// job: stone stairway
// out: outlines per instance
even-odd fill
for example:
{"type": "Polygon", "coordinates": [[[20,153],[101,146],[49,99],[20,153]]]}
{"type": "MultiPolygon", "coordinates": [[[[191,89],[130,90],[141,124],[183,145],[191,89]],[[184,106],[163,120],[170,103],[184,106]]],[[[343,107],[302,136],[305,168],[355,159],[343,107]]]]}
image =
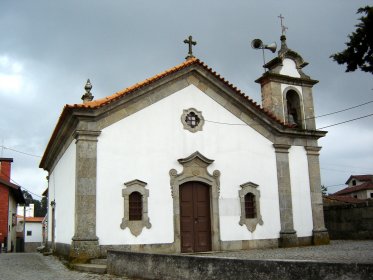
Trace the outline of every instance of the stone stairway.
{"type": "Polygon", "coordinates": [[[73,269],[84,272],[89,272],[99,274],[105,274],[107,271],[107,259],[92,259],[89,263],[81,264],[73,264],[73,269]]]}

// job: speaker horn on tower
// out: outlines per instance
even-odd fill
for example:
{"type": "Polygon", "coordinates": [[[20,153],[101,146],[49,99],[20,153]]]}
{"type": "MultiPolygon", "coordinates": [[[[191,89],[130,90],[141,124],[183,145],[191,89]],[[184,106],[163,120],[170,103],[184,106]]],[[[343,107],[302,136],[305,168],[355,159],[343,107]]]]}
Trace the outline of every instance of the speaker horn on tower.
{"type": "Polygon", "coordinates": [[[263,44],[262,40],[258,39],[254,39],[253,41],[252,39],[251,45],[253,49],[267,49],[271,51],[273,54],[276,51],[277,47],[276,41],[270,44],[266,45],[263,44]]]}

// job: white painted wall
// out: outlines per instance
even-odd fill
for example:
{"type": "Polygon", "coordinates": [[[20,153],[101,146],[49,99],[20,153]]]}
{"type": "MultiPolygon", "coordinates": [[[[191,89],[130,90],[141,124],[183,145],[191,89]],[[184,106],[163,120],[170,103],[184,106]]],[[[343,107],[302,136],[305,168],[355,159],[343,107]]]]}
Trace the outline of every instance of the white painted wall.
{"type": "Polygon", "coordinates": [[[174,241],[173,216],[173,201],[171,196],[169,170],[174,168],[181,172],[183,167],[176,160],[186,157],[198,150],[203,155],[216,161],[209,167],[210,174],[216,169],[221,170],[220,211],[220,226],[221,240],[230,240],[278,238],[280,229],[277,182],[276,160],[272,143],[248,126],[235,126],[216,124],[207,121],[230,123],[244,123],[194,86],[192,85],[104,129],[98,139],[97,207],[97,235],[101,244],[136,244],[169,243],[174,241]],[[145,181],[150,192],[148,209],[152,227],[144,230],[138,237],[133,236],[128,229],[122,230],[120,226],[124,213],[124,208],[122,194],[123,184],[134,179],[145,181]],[[250,233],[245,226],[239,226],[240,213],[238,193],[240,185],[249,181],[258,184],[261,195],[261,211],[264,224],[258,227],[254,233],[250,233]],[[206,121],[202,132],[192,133],[184,129],[180,119],[183,110],[192,107],[201,111],[206,121]]]}
{"type": "Polygon", "coordinates": [[[306,151],[304,147],[298,146],[292,146],[289,150],[289,158],[290,172],[291,186],[292,200],[293,214],[294,228],[297,232],[298,237],[312,236],[312,232],[313,226],[311,202],[310,191],[310,187],[308,169],[308,163],[307,158],[306,151]]]}
{"type": "Polygon", "coordinates": [[[42,223],[40,222],[26,222],[25,227],[25,233],[26,231],[25,237],[25,241],[26,243],[31,242],[40,242],[40,244],[43,240],[42,235],[42,223]],[[26,232],[31,231],[31,236],[28,236],[26,232]]]}
{"type": "MultiPolygon", "coordinates": [[[[49,204],[54,200],[56,201],[55,214],[55,220],[56,224],[55,231],[55,242],[71,244],[71,239],[74,234],[74,225],[75,217],[74,219],[75,195],[75,176],[76,154],[76,150],[75,141],[73,141],[63,155],[52,172],[49,177],[49,204]]],[[[49,205],[48,211],[48,219],[49,223],[48,230],[48,241],[52,241],[52,211],[49,205]]]]}
{"type": "Polygon", "coordinates": [[[16,225],[13,226],[13,214],[16,215],[17,213],[17,203],[13,196],[11,192],[9,190],[9,198],[8,225],[8,233],[7,248],[9,252],[11,249],[11,244],[13,243],[14,247],[14,251],[16,247],[16,225]]]}
{"type": "Polygon", "coordinates": [[[280,71],[280,74],[290,76],[292,77],[296,77],[300,78],[300,75],[296,67],[296,66],[295,62],[291,59],[285,58],[283,61],[283,65],[280,71]]]}

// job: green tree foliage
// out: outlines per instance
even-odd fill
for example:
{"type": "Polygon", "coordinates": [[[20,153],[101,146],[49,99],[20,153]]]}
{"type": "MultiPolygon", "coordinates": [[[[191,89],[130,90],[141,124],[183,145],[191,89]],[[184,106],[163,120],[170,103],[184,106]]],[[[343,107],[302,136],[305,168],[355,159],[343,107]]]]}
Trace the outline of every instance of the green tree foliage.
{"type": "Polygon", "coordinates": [[[357,14],[365,14],[359,20],[361,21],[356,25],[357,29],[353,33],[348,36],[350,41],[346,43],[347,47],[344,51],[331,55],[331,58],[339,64],[347,64],[346,71],[347,72],[355,71],[358,67],[363,71],[373,73],[373,7],[367,6],[358,9],[357,14]]]}
{"type": "Polygon", "coordinates": [[[26,205],[33,204],[34,204],[34,216],[37,217],[43,217],[46,215],[47,211],[48,204],[47,199],[46,197],[43,197],[41,201],[34,199],[33,198],[31,194],[28,191],[24,190],[22,192],[26,202],[26,205]]]}
{"type": "Polygon", "coordinates": [[[327,188],[323,185],[321,185],[321,188],[322,196],[326,196],[329,194],[327,192],[327,188]]]}

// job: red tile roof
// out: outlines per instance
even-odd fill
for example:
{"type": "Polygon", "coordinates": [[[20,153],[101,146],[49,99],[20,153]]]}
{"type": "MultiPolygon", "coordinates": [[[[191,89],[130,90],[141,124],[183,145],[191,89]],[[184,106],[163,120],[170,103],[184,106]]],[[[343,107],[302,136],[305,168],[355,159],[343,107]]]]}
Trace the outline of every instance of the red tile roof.
{"type": "Polygon", "coordinates": [[[361,199],[360,199],[349,196],[335,195],[330,195],[324,198],[327,202],[336,203],[334,202],[351,203],[358,203],[366,201],[361,199]]]}
{"type": "Polygon", "coordinates": [[[373,182],[373,175],[351,175],[347,181],[346,182],[347,185],[352,179],[356,179],[356,180],[364,182],[369,181],[373,182]]]}
{"type": "Polygon", "coordinates": [[[99,108],[116,100],[139,89],[148,85],[169,75],[187,67],[193,65],[197,65],[201,66],[212,74],[225,84],[231,88],[239,95],[245,99],[250,103],[256,107],[267,115],[272,119],[283,125],[290,127],[279,119],[273,114],[269,111],[263,108],[251,99],[240,90],[232,84],[226,80],[219,74],[214,71],[203,62],[198,59],[193,57],[180,64],[154,76],[136,84],[115,93],[109,96],[99,99],[90,101],[85,103],[69,105],[66,105],[65,108],[88,108],[95,109],[99,108]]]}
{"type": "Polygon", "coordinates": [[[364,190],[373,189],[373,183],[371,182],[366,182],[359,185],[350,187],[347,187],[333,194],[333,196],[336,195],[342,195],[351,193],[364,190]]]}
{"type": "Polygon", "coordinates": [[[41,223],[44,219],[44,217],[26,217],[26,222],[37,222],[41,223]]]}
{"type": "Polygon", "coordinates": [[[291,128],[291,126],[279,119],[271,112],[263,108],[251,99],[240,90],[206,65],[205,63],[194,57],[193,57],[176,66],[143,81],[124,89],[104,98],[99,99],[79,104],[65,105],[50,139],[39,167],[44,168],[45,157],[49,152],[49,150],[61,127],[64,121],[67,117],[74,109],[87,110],[95,110],[115,101],[126,95],[134,93],[138,90],[176,72],[193,65],[200,66],[209,72],[234,91],[243,101],[248,103],[256,109],[259,113],[263,113],[271,119],[286,128],[291,128]]]}

